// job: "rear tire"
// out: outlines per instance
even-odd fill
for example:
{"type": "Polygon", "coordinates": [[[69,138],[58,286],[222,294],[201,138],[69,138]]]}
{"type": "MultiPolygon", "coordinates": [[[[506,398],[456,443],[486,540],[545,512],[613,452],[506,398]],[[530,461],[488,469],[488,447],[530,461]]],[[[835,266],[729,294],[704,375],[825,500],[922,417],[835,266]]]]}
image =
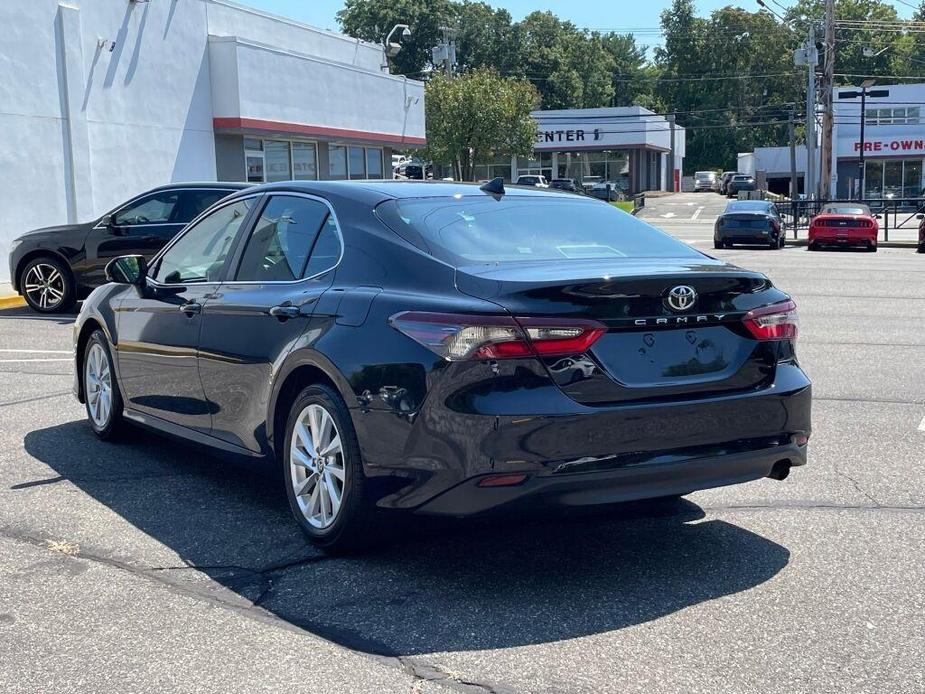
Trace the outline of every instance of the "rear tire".
{"type": "Polygon", "coordinates": [[[917,253],[924,254],[925,254],[925,244],[920,244],[917,248],[917,253]]]}
{"type": "Polygon", "coordinates": [[[874,244],[869,244],[867,248],[868,252],[874,252],[874,253],[878,251],[878,247],[876,243],[872,243],[874,244]]]}
{"type": "Polygon", "coordinates": [[[807,250],[810,251],[817,251],[818,249],[818,245],[814,242],[809,242],[807,246],[807,250]]]}
{"type": "Polygon", "coordinates": [[[73,307],[76,300],[76,291],[70,268],[61,260],[52,256],[41,256],[32,259],[24,267],[18,279],[18,285],[24,299],[32,309],[41,313],[54,313],[66,311],[73,307]]]}
{"type": "Polygon", "coordinates": [[[115,373],[107,338],[101,330],[96,330],[91,335],[85,346],[81,366],[81,373],[85,406],[91,428],[96,436],[103,440],[111,440],[119,436],[127,426],[123,418],[123,401],[115,373]]]}
{"type": "Polygon", "coordinates": [[[304,388],[293,404],[287,421],[282,460],[284,483],[291,510],[298,525],[312,544],[330,553],[345,553],[363,549],[373,537],[372,509],[366,498],[366,482],[358,443],[350,415],[341,397],[329,387],[319,384],[304,388]]]}
{"type": "Polygon", "coordinates": [[[724,247],[724,243],[721,241],[714,239],[714,248],[717,249],[721,249],[724,247]]]}

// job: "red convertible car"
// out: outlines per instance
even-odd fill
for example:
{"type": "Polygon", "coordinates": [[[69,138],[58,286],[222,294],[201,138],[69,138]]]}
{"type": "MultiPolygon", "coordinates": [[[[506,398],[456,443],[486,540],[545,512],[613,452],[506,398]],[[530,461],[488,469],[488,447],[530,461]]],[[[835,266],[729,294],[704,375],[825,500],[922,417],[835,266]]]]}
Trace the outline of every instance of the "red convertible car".
{"type": "Polygon", "coordinates": [[[808,236],[808,250],[814,251],[823,246],[864,246],[868,251],[876,252],[879,229],[878,223],[865,204],[846,203],[832,203],[824,205],[820,213],[811,220],[808,236]]]}

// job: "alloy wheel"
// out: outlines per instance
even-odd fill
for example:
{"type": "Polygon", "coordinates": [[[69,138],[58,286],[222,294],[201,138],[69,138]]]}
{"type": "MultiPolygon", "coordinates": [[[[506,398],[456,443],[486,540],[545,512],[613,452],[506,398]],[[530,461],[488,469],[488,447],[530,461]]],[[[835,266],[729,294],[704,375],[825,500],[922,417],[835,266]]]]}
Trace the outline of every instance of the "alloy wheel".
{"type": "Polygon", "coordinates": [[[333,417],[322,405],[310,404],[299,415],[295,423],[290,446],[290,479],[298,506],[306,521],[315,528],[326,529],[334,523],[341,510],[346,479],[346,473],[343,449],[340,435],[333,417]]]}
{"type": "Polygon", "coordinates": [[[54,309],[63,302],[66,292],[65,278],[57,268],[50,264],[40,262],[33,265],[26,272],[23,283],[24,290],[35,306],[44,309],[54,309]]]}
{"type": "Polygon", "coordinates": [[[108,358],[102,345],[94,342],[87,354],[85,368],[85,384],[88,412],[94,424],[101,429],[108,425],[112,411],[112,377],[108,358]]]}

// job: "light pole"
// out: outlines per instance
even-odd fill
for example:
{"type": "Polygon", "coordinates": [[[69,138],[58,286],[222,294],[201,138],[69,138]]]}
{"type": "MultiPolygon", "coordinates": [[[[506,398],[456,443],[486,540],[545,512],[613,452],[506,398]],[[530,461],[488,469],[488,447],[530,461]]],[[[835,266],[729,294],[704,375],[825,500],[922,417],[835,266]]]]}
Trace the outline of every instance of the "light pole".
{"type": "Polygon", "coordinates": [[[864,198],[865,168],[865,135],[866,113],[866,100],[868,96],[876,98],[887,97],[890,93],[888,89],[870,89],[876,83],[872,78],[861,83],[859,91],[841,91],[838,95],[838,99],[860,98],[860,122],[859,145],[858,182],[858,198],[864,198]]]}

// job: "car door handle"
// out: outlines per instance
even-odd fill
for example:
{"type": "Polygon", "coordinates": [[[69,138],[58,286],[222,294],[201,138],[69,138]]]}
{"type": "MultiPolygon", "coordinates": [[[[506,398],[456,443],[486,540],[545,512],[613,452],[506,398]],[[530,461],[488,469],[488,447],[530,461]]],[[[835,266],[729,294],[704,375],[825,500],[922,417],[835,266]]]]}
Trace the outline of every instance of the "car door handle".
{"type": "Polygon", "coordinates": [[[195,302],[189,302],[183,304],[179,306],[179,311],[185,313],[190,316],[201,313],[202,308],[202,304],[195,302]]]}
{"type": "Polygon", "coordinates": [[[282,320],[286,320],[291,318],[295,318],[301,315],[301,311],[300,307],[289,304],[284,304],[271,307],[269,310],[269,315],[278,318],[282,320]]]}

